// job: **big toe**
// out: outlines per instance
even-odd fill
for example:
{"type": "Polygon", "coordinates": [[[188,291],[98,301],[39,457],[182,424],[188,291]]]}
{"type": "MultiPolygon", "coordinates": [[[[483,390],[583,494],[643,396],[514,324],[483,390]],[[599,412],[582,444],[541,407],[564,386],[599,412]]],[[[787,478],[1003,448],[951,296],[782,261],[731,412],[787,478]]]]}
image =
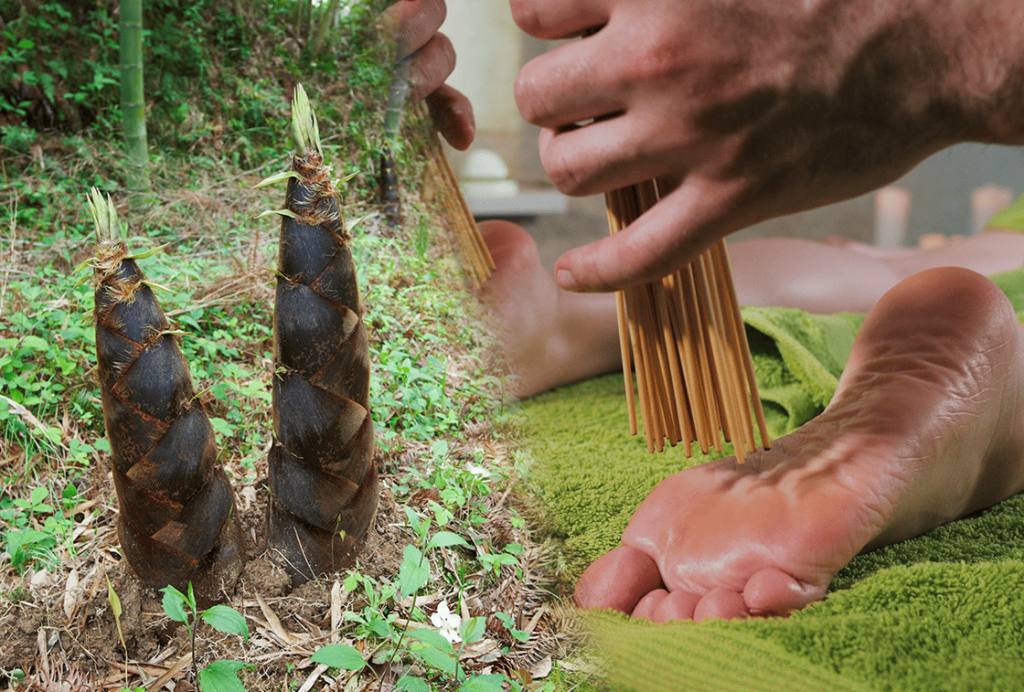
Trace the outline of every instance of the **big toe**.
{"type": "Polygon", "coordinates": [[[622,546],[607,553],[590,565],[580,578],[573,597],[577,605],[584,608],[613,609],[630,614],[639,601],[650,592],[663,587],[659,570],[651,557],[635,548],[622,546]]]}

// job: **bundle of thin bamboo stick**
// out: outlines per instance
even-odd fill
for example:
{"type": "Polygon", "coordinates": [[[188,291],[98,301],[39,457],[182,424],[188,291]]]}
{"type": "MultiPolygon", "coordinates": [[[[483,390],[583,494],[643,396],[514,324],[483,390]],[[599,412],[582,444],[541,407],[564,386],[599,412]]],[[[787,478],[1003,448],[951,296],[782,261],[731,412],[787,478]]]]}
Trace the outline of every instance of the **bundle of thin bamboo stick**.
{"type": "MultiPolygon", "coordinates": [[[[755,451],[759,432],[761,446],[768,448],[770,443],[724,241],[720,241],[688,266],[655,282],[631,287],[617,293],[619,330],[631,433],[638,434],[637,407],[632,371],[635,367],[636,388],[649,451],[663,451],[665,440],[674,446],[682,441],[686,457],[691,455],[694,440],[706,454],[711,448],[722,452],[722,437],[734,443],[737,460],[742,464],[747,453],[755,451]]],[[[657,202],[659,194],[656,180],[608,192],[606,202],[611,233],[619,232],[657,202]]]]}
{"type": "MultiPolygon", "coordinates": [[[[441,194],[447,217],[453,221],[455,239],[458,246],[465,270],[471,282],[478,288],[487,282],[496,266],[459,186],[458,181],[436,131],[431,130],[428,136],[427,151],[427,162],[428,172],[441,188],[441,194]]],[[[415,108],[416,114],[426,122],[430,122],[429,111],[422,101],[415,108]]]]}

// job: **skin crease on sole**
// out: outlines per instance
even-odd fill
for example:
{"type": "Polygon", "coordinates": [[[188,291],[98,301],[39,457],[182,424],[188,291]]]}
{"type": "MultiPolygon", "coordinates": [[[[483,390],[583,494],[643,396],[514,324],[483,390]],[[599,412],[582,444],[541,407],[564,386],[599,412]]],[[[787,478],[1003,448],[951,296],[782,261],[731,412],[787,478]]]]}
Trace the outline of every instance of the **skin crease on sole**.
{"type": "Polygon", "coordinates": [[[595,561],[582,576],[575,593],[578,606],[614,609],[655,620],[723,618],[786,614],[823,597],[833,576],[859,552],[906,539],[1000,501],[1024,489],[1024,343],[1009,301],[988,279],[968,270],[950,267],[924,271],[898,284],[881,298],[862,327],[833,400],[821,415],[738,466],[734,458],[719,460],[681,471],[659,484],[637,510],[623,536],[623,545],[595,561]]]}

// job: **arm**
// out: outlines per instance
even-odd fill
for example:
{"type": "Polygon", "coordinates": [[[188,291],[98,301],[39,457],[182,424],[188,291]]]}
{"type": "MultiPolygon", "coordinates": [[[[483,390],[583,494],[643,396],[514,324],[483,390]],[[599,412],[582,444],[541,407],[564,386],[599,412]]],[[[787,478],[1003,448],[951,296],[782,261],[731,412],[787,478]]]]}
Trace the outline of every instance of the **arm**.
{"type": "Polygon", "coordinates": [[[516,83],[516,98],[525,119],[541,127],[540,159],[557,187],[568,194],[585,196],[659,176],[666,185],[662,201],[624,232],[565,254],[555,266],[560,286],[578,290],[607,290],[658,277],[689,261],[724,235],[763,220],[857,196],[895,180],[927,156],[954,143],[965,142],[1024,143],[1024,4],[1013,0],[512,0],[513,14],[521,27],[539,38],[565,38],[600,29],[581,40],[567,43],[525,65],[516,83]],[[595,122],[582,128],[572,125],[593,118],[595,122]]]}

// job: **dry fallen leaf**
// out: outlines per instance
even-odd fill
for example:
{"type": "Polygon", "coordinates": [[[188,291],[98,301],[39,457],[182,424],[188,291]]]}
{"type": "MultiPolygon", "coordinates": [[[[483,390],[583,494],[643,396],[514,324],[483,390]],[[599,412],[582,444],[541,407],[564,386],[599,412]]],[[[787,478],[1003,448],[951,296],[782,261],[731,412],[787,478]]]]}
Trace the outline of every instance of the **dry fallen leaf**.
{"type": "Polygon", "coordinates": [[[72,568],[67,579],[63,601],[63,607],[66,617],[69,622],[73,619],[74,614],[77,607],[77,602],[79,594],[79,578],[77,569],[72,568]]]}

